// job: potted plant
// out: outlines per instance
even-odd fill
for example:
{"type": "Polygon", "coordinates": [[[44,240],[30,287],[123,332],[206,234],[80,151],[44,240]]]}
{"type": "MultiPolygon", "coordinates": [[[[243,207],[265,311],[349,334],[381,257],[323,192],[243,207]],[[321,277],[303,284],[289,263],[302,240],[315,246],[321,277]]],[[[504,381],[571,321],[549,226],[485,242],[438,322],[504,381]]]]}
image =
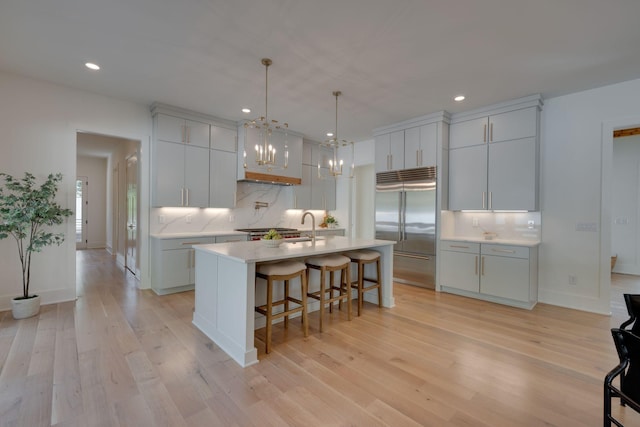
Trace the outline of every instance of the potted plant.
{"type": "Polygon", "coordinates": [[[0,240],[12,236],[17,244],[18,253],[21,264],[23,292],[21,296],[12,299],[13,316],[17,319],[30,317],[39,313],[40,301],[40,296],[29,294],[31,261],[33,252],[39,252],[45,247],[53,244],[60,245],[64,240],[64,233],[55,234],[47,230],[48,227],[62,224],[66,218],[74,213],[68,209],[63,209],[55,200],[58,184],[62,179],[62,174],[49,174],[45,182],[38,186],[34,175],[26,172],[22,179],[17,179],[7,173],[0,173],[0,177],[4,180],[4,185],[0,187],[0,240]]]}
{"type": "Polygon", "coordinates": [[[335,228],[338,224],[336,218],[329,214],[326,214],[324,218],[324,222],[327,226],[329,228],[335,228]]]}

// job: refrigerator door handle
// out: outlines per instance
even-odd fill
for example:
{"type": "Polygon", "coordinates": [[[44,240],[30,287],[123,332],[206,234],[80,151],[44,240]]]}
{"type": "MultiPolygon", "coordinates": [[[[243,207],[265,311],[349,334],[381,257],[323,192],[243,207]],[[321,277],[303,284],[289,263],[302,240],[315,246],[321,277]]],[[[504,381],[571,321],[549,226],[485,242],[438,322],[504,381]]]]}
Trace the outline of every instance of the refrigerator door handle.
{"type": "Polygon", "coordinates": [[[406,240],[406,207],[407,203],[406,198],[406,193],[404,190],[401,194],[402,200],[402,204],[401,208],[402,216],[401,220],[402,238],[403,241],[406,240]]]}

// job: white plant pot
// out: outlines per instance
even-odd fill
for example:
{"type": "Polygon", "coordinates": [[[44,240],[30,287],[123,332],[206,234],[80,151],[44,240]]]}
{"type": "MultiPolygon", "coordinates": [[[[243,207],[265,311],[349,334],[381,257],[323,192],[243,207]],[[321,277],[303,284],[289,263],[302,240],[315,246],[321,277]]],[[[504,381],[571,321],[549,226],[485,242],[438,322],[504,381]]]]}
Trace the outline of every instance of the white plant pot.
{"type": "Polygon", "coordinates": [[[38,314],[39,312],[41,300],[40,296],[36,295],[26,299],[20,299],[16,298],[12,299],[12,312],[14,319],[22,319],[34,316],[38,314]]]}

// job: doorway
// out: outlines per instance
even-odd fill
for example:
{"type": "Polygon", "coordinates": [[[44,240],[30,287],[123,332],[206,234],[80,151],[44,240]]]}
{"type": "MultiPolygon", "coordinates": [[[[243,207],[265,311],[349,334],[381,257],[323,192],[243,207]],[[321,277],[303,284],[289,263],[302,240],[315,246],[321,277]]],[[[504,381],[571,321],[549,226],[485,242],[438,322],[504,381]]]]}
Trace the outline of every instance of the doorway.
{"type": "Polygon", "coordinates": [[[84,176],[78,176],[76,180],[76,204],[75,202],[76,212],[75,230],[76,240],[76,249],[86,249],[88,241],[87,235],[88,217],[88,177],[84,176]]]}
{"type": "Polygon", "coordinates": [[[126,209],[127,213],[126,232],[126,248],[125,267],[136,276],[137,267],[138,226],[138,181],[137,154],[127,157],[126,178],[126,209]]]}
{"type": "Polygon", "coordinates": [[[78,176],[87,177],[82,193],[91,203],[83,205],[89,209],[85,214],[80,208],[80,203],[76,207],[77,218],[86,219],[91,216],[91,222],[84,221],[86,233],[86,248],[104,248],[115,257],[119,266],[139,277],[140,268],[139,207],[139,194],[140,184],[139,163],[141,142],[119,137],[78,131],[76,135],[77,151],[76,168],[78,176]]]}

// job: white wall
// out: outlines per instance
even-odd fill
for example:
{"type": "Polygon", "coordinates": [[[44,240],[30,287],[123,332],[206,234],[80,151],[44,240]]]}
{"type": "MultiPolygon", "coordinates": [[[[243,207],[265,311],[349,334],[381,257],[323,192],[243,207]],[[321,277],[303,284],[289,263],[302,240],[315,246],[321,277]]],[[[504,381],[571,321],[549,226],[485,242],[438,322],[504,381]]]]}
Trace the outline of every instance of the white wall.
{"type": "Polygon", "coordinates": [[[614,272],[640,275],[640,230],[638,222],[640,215],[640,135],[615,138],[613,143],[612,176],[612,254],[618,256],[614,272]]]}
{"type": "Polygon", "coordinates": [[[542,243],[539,254],[539,301],[553,304],[603,313],[609,313],[611,230],[611,189],[612,129],[640,124],[640,103],[637,98],[640,88],[640,79],[618,84],[545,100],[541,118],[541,187],[542,243]],[[578,281],[575,285],[569,285],[568,275],[575,275],[578,281]]]}
{"type": "MultiPolygon", "coordinates": [[[[64,207],[75,209],[76,146],[76,131],[81,130],[143,141],[142,182],[141,212],[148,212],[149,176],[149,144],[151,132],[151,117],[148,107],[7,73],[0,71],[0,128],[3,136],[0,145],[0,171],[20,176],[27,170],[42,178],[52,172],[60,172],[64,175],[58,199],[64,207]]],[[[67,235],[64,244],[59,247],[53,246],[34,256],[32,268],[32,291],[41,294],[44,304],[74,299],[76,294],[74,218],[70,217],[61,229],[67,235]]],[[[0,284],[0,310],[9,309],[11,299],[20,293],[21,275],[14,242],[5,239],[0,242],[0,270],[4,274],[0,284]]],[[[148,259],[142,259],[142,287],[148,287],[148,259]]],[[[143,233],[148,234],[148,216],[141,217],[143,233]]],[[[147,238],[143,234],[142,243],[142,253],[149,253],[146,248],[147,238]]]]}
{"type": "Polygon", "coordinates": [[[86,227],[87,248],[105,248],[107,244],[107,158],[79,156],[77,158],[77,175],[86,177],[89,184],[86,190],[87,194],[86,200],[88,201],[87,217],[88,223],[86,227]]]}

